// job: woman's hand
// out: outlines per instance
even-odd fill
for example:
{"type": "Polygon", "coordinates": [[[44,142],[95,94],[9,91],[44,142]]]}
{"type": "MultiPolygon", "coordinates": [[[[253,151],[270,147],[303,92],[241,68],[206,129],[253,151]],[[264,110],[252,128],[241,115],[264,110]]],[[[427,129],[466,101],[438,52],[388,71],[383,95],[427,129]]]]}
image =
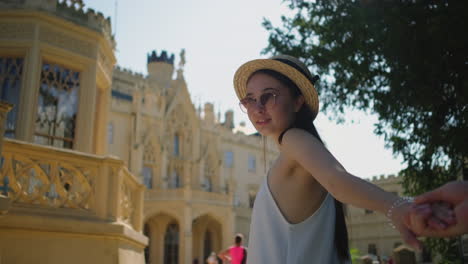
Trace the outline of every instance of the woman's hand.
{"type": "Polygon", "coordinates": [[[392,213],[389,220],[394,225],[395,229],[399,231],[405,243],[413,248],[417,250],[422,250],[422,244],[417,238],[416,233],[412,231],[411,226],[412,228],[412,220],[417,219],[420,221],[429,213],[424,211],[418,212],[413,211],[413,203],[408,202],[396,207],[391,209],[392,213]],[[424,214],[419,216],[419,213],[424,214]]]}

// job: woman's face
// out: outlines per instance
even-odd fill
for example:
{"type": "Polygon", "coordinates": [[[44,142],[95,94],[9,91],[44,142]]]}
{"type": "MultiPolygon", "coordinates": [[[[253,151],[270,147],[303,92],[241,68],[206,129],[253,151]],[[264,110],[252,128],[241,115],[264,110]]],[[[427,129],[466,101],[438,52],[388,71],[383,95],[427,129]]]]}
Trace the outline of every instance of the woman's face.
{"type": "Polygon", "coordinates": [[[247,110],[248,117],[259,133],[268,137],[273,137],[276,141],[279,135],[294,122],[296,111],[297,113],[304,102],[302,95],[294,99],[288,87],[276,79],[264,73],[256,73],[250,77],[247,86],[247,96],[241,101],[247,110]]]}

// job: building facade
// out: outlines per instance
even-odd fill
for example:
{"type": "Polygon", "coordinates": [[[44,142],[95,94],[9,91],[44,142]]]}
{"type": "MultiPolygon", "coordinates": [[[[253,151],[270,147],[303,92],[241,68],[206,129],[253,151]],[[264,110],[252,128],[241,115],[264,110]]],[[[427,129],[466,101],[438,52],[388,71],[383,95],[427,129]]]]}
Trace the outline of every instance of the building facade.
{"type": "Polygon", "coordinates": [[[183,75],[184,59],[184,51],[180,55],[180,62],[177,69],[174,65],[174,55],[169,55],[164,51],[158,52],[154,51],[147,55],[147,77],[118,67],[114,70],[111,95],[112,96],[108,127],[108,152],[123,159],[134,174],[138,176],[146,186],[144,208],[144,232],[150,238],[146,256],[149,263],[182,263],[203,262],[213,250],[217,252],[233,244],[234,234],[240,232],[248,237],[251,209],[259,185],[266,172],[266,167],[278,154],[271,144],[266,144],[264,159],[262,139],[259,135],[247,135],[235,129],[232,111],[226,111],[223,121],[210,103],[197,107],[193,104],[183,75]]]}
{"type": "Polygon", "coordinates": [[[226,112],[222,121],[212,104],[197,107],[192,103],[183,73],[185,54],[181,52],[179,65],[174,65],[175,56],[163,52],[152,52],[147,55],[148,75],[143,75],[115,66],[115,44],[110,29],[110,20],[90,9],[85,11],[81,0],[28,0],[16,1],[0,0],[0,98],[13,106],[6,117],[0,178],[2,213],[6,212],[0,219],[0,263],[36,263],[39,259],[47,263],[135,263],[203,263],[211,251],[218,251],[232,244],[235,232],[245,233],[247,241],[251,210],[256,193],[269,165],[277,154],[274,146],[257,135],[247,135],[234,125],[233,111],[226,112]]]}

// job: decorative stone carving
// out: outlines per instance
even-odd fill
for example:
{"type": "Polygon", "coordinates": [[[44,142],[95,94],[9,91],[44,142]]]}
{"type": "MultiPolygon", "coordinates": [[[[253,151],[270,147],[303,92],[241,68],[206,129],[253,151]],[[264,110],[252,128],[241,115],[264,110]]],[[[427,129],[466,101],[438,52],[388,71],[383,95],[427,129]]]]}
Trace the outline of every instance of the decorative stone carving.
{"type": "Polygon", "coordinates": [[[113,65],[112,64],[108,58],[103,52],[101,49],[99,49],[98,54],[98,61],[102,66],[106,72],[107,75],[111,76],[112,74],[113,69],[113,65]]]}
{"type": "Polygon", "coordinates": [[[121,195],[120,200],[121,216],[121,220],[126,223],[130,225],[134,225],[132,219],[134,210],[133,203],[133,197],[132,192],[129,186],[124,181],[121,185],[121,195]]]}
{"type": "Polygon", "coordinates": [[[0,182],[5,177],[9,177],[11,191],[8,193],[13,202],[40,205],[48,207],[58,208],[62,207],[88,210],[93,207],[94,195],[94,180],[96,177],[97,169],[87,166],[86,168],[69,163],[55,160],[46,160],[29,155],[16,153],[3,153],[4,163],[0,176],[0,182]]]}
{"type": "Polygon", "coordinates": [[[179,67],[182,71],[186,63],[185,54],[185,49],[182,49],[180,53],[180,58],[179,67]]]}
{"type": "Polygon", "coordinates": [[[84,4],[82,0],[58,0],[59,3],[65,4],[65,5],[78,11],[81,10],[83,10],[84,4]]]}
{"type": "Polygon", "coordinates": [[[144,148],[143,158],[143,162],[149,164],[154,164],[156,161],[155,153],[154,152],[154,148],[152,144],[146,144],[144,148]]]}

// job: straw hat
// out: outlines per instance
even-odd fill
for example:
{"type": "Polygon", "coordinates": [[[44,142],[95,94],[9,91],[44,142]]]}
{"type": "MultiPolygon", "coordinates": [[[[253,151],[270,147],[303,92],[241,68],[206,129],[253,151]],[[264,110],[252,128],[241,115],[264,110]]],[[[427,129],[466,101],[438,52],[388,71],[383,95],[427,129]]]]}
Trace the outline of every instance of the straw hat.
{"type": "Polygon", "coordinates": [[[258,70],[267,69],[278,72],[284,75],[297,85],[304,97],[306,103],[312,112],[313,118],[314,120],[319,110],[319,105],[318,94],[314,86],[315,81],[318,80],[318,76],[312,76],[306,65],[294,57],[286,55],[277,55],[279,56],[274,56],[268,59],[258,59],[250,61],[240,66],[234,76],[234,88],[239,99],[243,99],[246,95],[246,88],[247,82],[252,74],[258,70]]]}

